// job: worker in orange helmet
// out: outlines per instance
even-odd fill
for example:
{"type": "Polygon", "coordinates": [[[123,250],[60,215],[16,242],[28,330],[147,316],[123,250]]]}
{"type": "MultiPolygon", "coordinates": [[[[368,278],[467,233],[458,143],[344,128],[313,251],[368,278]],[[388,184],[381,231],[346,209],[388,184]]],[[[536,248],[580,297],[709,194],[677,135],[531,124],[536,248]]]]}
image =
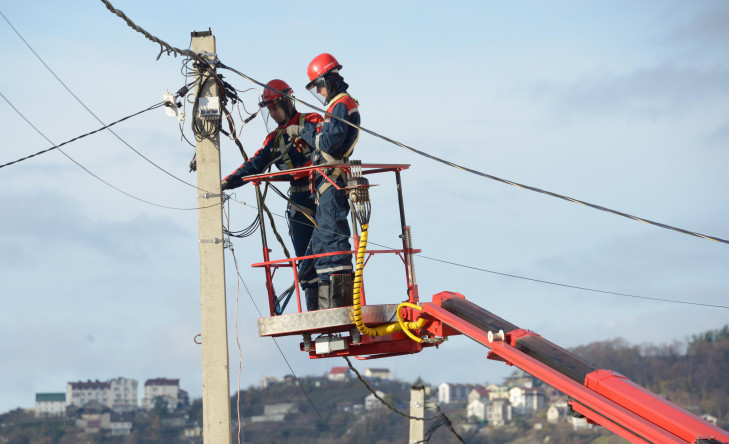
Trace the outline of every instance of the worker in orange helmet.
{"type": "MultiPolygon", "coordinates": [[[[312,158],[314,165],[331,164],[346,162],[351,154],[358,139],[359,130],[345,122],[360,126],[360,116],[357,102],[347,93],[348,85],[339,73],[342,67],[331,54],[323,53],[314,58],[308,66],[309,83],[306,88],[326,106],[328,114],[318,132],[314,128],[294,125],[287,128],[288,135],[299,135],[306,143],[315,148],[312,158]]],[[[345,191],[332,186],[323,176],[319,175],[315,180],[315,192],[317,201],[316,216],[317,227],[312,235],[312,248],[314,254],[319,254],[351,250],[349,239],[351,232],[348,222],[349,204],[345,191]]],[[[319,305],[320,309],[347,306],[352,305],[353,276],[352,258],[351,254],[318,257],[315,264],[319,279],[319,305]]],[[[331,168],[327,174],[341,189],[346,186],[346,175],[341,168],[331,168]]]]}
{"type": "MultiPolygon", "coordinates": [[[[316,113],[303,114],[296,111],[293,101],[288,95],[294,94],[291,88],[284,80],[274,79],[267,83],[259,106],[269,132],[262,147],[252,157],[224,179],[221,184],[221,190],[237,188],[245,184],[242,177],[262,173],[273,163],[281,170],[303,167],[312,165],[311,156],[312,148],[300,139],[296,139],[287,133],[287,128],[293,126],[315,131],[322,121],[322,117],[316,113]]],[[[311,255],[310,243],[314,226],[315,204],[310,192],[308,178],[291,180],[289,191],[290,200],[287,211],[290,233],[296,256],[311,255]]],[[[318,278],[311,258],[298,263],[298,278],[305,295],[307,310],[318,310],[318,278]]]]}

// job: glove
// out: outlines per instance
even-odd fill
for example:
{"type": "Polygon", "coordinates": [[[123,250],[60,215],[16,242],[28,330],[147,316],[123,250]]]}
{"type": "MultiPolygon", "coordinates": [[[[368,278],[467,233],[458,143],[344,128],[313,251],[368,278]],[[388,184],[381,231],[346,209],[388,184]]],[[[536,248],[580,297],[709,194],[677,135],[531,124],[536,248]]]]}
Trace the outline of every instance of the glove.
{"type": "Polygon", "coordinates": [[[287,126],[286,130],[289,137],[298,137],[301,129],[303,128],[303,126],[297,125],[292,125],[288,127],[287,126]]]}
{"type": "Polygon", "coordinates": [[[221,183],[221,192],[225,190],[229,189],[229,185],[227,181],[223,180],[221,183]]]}

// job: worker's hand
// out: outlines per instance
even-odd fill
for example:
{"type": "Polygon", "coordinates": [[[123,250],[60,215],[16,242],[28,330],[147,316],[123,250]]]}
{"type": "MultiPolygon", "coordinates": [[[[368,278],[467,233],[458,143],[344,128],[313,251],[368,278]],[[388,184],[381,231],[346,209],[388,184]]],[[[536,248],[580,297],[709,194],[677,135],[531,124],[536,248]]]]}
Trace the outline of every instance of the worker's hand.
{"type": "Polygon", "coordinates": [[[227,181],[225,180],[224,179],[221,183],[221,192],[225,190],[229,189],[229,185],[227,181]]]}
{"type": "Polygon", "coordinates": [[[289,137],[298,137],[301,129],[303,128],[303,126],[297,125],[292,125],[288,127],[287,126],[286,130],[289,137]]]}

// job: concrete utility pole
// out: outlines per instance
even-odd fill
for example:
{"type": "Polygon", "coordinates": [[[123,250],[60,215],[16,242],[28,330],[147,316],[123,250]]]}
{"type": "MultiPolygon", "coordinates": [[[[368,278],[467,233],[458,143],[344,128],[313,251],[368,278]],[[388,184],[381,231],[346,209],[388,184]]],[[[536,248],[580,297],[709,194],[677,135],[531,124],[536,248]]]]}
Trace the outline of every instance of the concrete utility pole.
{"type": "MultiPolygon", "coordinates": [[[[200,268],[203,406],[203,435],[205,444],[231,443],[231,427],[228,348],[224,259],[224,247],[222,210],[220,190],[221,174],[219,145],[219,132],[201,140],[197,135],[196,152],[197,173],[200,268]]],[[[192,33],[192,52],[216,54],[215,39],[210,31],[192,33]]],[[[217,108],[214,97],[219,99],[219,90],[216,81],[208,81],[201,86],[200,99],[210,104],[209,109],[217,108]]],[[[216,116],[209,114],[202,119],[213,124],[216,116]]],[[[199,68],[196,74],[198,80],[203,74],[199,68]]],[[[193,115],[193,120],[200,120],[201,116],[193,115]]],[[[217,117],[219,124],[221,117],[219,111],[217,117]]]]}
{"type": "MultiPolygon", "coordinates": [[[[410,416],[418,418],[423,418],[425,414],[425,401],[424,386],[412,386],[411,389],[410,416]]],[[[410,427],[409,444],[419,443],[424,441],[424,422],[426,421],[420,420],[410,419],[410,427]]]]}

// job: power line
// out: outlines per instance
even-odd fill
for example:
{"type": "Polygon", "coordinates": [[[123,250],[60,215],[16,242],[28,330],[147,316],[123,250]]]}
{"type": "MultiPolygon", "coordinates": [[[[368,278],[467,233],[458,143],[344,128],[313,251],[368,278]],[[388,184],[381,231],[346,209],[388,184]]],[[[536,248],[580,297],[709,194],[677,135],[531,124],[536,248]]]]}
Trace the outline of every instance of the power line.
{"type": "MultiPolygon", "coordinates": [[[[275,337],[271,337],[279,352],[303,393],[321,421],[327,429],[335,441],[339,442],[336,436],[329,426],[303,386],[293,369],[290,363],[281,349],[275,337]]],[[[242,283],[248,294],[250,299],[258,313],[259,317],[264,317],[261,312],[244,280],[243,279],[238,268],[238,264],[233,245],[231,242],[230,247],[231,254],[233,255],[237,275],[240,282],[242,283]]]]}
{"type": "MultiPolygon", "coordinates": [[[[672,303],[718,308],[729,309],[729,306],[725,305],[703,303],[653,297],[596,289],[585,287],[532,278],[518,275],[495,271],[487,269],[423,255],[422,253],[416,253],[416,256],[425,259],[459,267],[512,278],[568,288],[618,296],[672,303]]],[[[397,250],[395,248],[380,244],[369,240],[368,243],[382,248],[392,250],[397,250]]],[[[235,201],[244,206],[256,209],[255,206],[243,202],[235,201]]],[[[346,236],[342,234],[330,230],[330,234],[341,236],[346,236]]],[[[295,223],[311,225],[306,222],[298,221],[291,221],[295,223]]],[[[285,216],[275,213],[271,214],[281,218],[285,218],[285,216]]],[[[350,235],[349,239],[354,239],[350,235]]]]}
{"type": "Polygon", "coordinates": [[[669,299],[650,297],[624,293],[601,290],[578,286],[560,283],[505,273],[467,265],[436,258],[425,256],[421,254],[417,254],[418,257],[442,263],[483,272],[524,280],[545,284],[558,286],[580,290],[626,297],[681,304],[690,305],[729,309],[729,306],[685,301],[669,299]]]}
{"type": "Polygon", "coordinates": [[[114,124],[107,125],[81,100],[60,78],[40,56],[26,40],[3,13],[0,10],[0,14],[8,24],[28,48],[43,65],[70,94],[100,123],[107,129],[119,140],[130,149],[149,163],[158,169],[176,180],[189,186],[197,189],[196,186],[185,181],[172,174],[161,167],[138,151],[112,130],[108,128],[114,124]]]}
{"type": "MultiPolygon", "coordinates": [[[[350,126],[427,158],[464,171],[486,178],[525,189],[583,205],[599,210],[674,231],[693,236],[728,244],[728,240],[691,231],[631,215],[567,196],[511,181],[481,172],[446,160],[419,150],[335,116],[318,107],[296,98],[291,95],[268,86],[252,78],[233,68],[226,66],[216,59],[215,63],[222,68],[227,69],[262,87],[272,90],[289,98],[350,126]]],[[[165,50],[168,55],[172,52],[200,60],[198,55],[189,50],[182,50],[171,46],[135,24],[122,12],[116,9],[106,0],[101,0],[111,12],[123,19],[132,28],[154,42],[160,44],[161,48],[157,60],[165,50]]]]}
{"type": "MultiPolygon", "coordinates": [[[[162,107],[165,103],[158,103],[133,114],[129,115],[114,122],[104,126],[98,129],[79,136],[59,144],[38,152],[5,164],[0,165],[0,169],[29,159],[48,152],[75,141],[104,130],[111,126],[148,111],[162,107]]],[[[0,91],[0,95],[17,113],[18,111],[0,91]]]]}
{"type": "Polygon", "coordinates": [[[221,63],[219,67],[230,70],[252,82],[286,96],[295,101],[313,109],[350,126],[422,156],[460,170],[499,182],[529,190],[572,202],[581,204],[592,208],[656,226],[689,235],[727,244],[729,244],[728,240],[691,231],[646,219],[570,197],[538,188],[522,184],[498,177],[454,163],[409,146],[370,130],[333,115],[322,109],[314,105],[310,104],[284,92],[276,90],[230,67],[225,66],[221,63]]]}
{"type": "MultiPolygon", "coordinates": [[[[0,95],[22,119],[26,121],[35,131],[45,139],[66,157],[89,174],[106,185],[127,196],[147,204],[162,208],[176,210],[181,210],[185,211],[190,210],[197,210],[199,207],[189,208],[185,208],[173,207],[155,203],[146,200],[133,195],[111,184],[92,172],[55,145],[46,135],[42,132],[28,119],[0,92],[0,95]]],[[[218,206],[222,204],[213,204],[207,207],[218,206]]],[[[203,208],[208,208],[206,207],[200,207],[203,208]]]]}

